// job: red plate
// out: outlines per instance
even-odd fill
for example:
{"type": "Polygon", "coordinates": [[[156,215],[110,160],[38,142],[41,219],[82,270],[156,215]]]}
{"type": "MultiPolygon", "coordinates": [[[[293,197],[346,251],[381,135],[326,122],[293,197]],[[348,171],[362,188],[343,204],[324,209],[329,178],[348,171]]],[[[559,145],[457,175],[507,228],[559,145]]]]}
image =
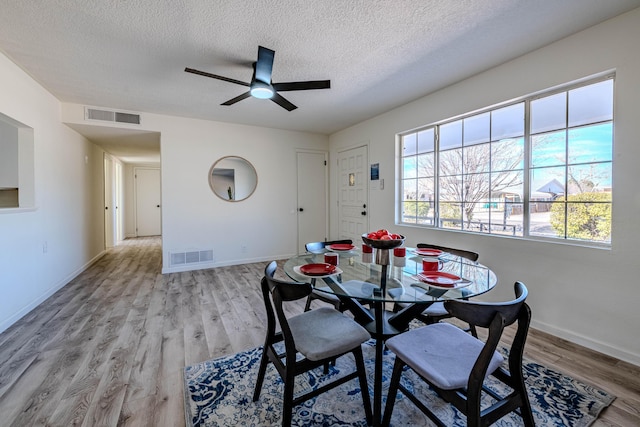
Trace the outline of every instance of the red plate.
{"type": "Polygon", "coordinates": [[[458,276],[450,273],[438,271],[432,272],[422,272],[417,275],[420,280],[427,283],[445,287],[455,287],[455,284],[462,279],[458,276]]]}
{"type": "Polygon", "coordinates": [[[425,248],[421,249],[417,249],[415,250],[415,254],[423,256],[432,256],[436,257],[442,255],[444,252],[440,250],[436,249],[432,249],[425,248]]]}
{"type": "Polygon", "coordinates": [[[350,244],[332,244],[328,246],[329,249],[337,251],[349,251],[354,249],[355,247],[354,245],[350,244]]]}
{"type": "Polygon", "coordinates": [[[321,263],[316,264],[308,264],[300,266],[300,270],[303,274],[311,276],[319,276],[331,274],[336,270],[336,266],[329,264],[321,263]]]}

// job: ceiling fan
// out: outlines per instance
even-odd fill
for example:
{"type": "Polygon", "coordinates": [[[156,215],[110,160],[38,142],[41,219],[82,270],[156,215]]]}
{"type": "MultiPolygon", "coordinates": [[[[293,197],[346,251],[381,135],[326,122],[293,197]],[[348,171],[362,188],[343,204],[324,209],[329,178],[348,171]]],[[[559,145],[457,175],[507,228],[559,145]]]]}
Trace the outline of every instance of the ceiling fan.
{"type": "Polygon", "coordinates": [[[257,61],[253,63],[253,75],[250,83],[248,83],[234,79],[186,67],[185,72],[196,74],[221,80],[249,87],[249,91],[244,93],[221,104],[221,105],[230,106],[250,96],[261,99],[270,99],[277,104],[289,111],[296,109],[297,107],[278,93],[284,91],[292,91],[318,89],[326,89],[330,88],[330,80],[308,81],[277,83],[271,81],[273,63],[274,59],[275,51],[259,45],[257,61]]]}

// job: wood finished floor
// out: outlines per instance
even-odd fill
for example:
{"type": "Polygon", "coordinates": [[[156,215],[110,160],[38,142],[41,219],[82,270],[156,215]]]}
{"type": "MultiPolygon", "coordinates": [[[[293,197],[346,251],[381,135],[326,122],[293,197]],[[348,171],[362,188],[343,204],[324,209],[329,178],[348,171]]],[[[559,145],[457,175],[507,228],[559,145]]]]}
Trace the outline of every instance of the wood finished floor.
{"type": "MultiPolygon", "coordinates": [[[[126,240],[123,245],[113,248],[95,264],[7,330],[0,335],[0,426],[184,426],[182,370],[187,365],[262,345],[265,321],[259,285],[265,263],[251,264],[161,275],[161,250],[159,237],[126,240]]],[[[640,426],[640,368],[588,350],[532,329],[526,348],[527,357],[596,386],[618,396],[612,405],[602,413],[595,426],[640,426]]]]}

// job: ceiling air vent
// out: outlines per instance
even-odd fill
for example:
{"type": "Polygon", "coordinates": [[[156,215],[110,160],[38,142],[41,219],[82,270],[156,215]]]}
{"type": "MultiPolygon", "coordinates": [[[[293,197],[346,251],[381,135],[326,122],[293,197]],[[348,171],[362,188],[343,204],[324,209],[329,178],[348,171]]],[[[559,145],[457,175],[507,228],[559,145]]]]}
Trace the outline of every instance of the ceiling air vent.
{"type": "Polygon", "coordinates": [[[95,120],[112,122],[117,123],[140,124],[140,115],[131,113],[113,111],[109,110],[104,110],[85,107],[85,119],[90,120],[95,120]]]}

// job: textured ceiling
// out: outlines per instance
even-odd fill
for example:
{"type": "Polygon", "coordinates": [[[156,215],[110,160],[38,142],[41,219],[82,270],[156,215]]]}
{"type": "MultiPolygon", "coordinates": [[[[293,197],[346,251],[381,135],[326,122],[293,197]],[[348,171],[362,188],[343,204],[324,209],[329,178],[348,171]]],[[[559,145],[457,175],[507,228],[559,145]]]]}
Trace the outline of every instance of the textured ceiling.
{"type": "Polygon", "coordinates": [[[147,112],[329,134],[379,114],[619,14],[640,6],[640,0],[314,0],[247,1],[229,0],[52,0],[44,1],[0,0],[0,49],[61,101],[131,111],[147,112]],[[269,100],[247,99],[227,108],[219,104],[244,92],[246,87],[183,72],[186,66],[247,82],[251,80],[251,63],[256,60],[258,44],[275,50],[273,82],[331,79],[331,89],[282,93],[299,108],[290,113],[269,100]]]}

